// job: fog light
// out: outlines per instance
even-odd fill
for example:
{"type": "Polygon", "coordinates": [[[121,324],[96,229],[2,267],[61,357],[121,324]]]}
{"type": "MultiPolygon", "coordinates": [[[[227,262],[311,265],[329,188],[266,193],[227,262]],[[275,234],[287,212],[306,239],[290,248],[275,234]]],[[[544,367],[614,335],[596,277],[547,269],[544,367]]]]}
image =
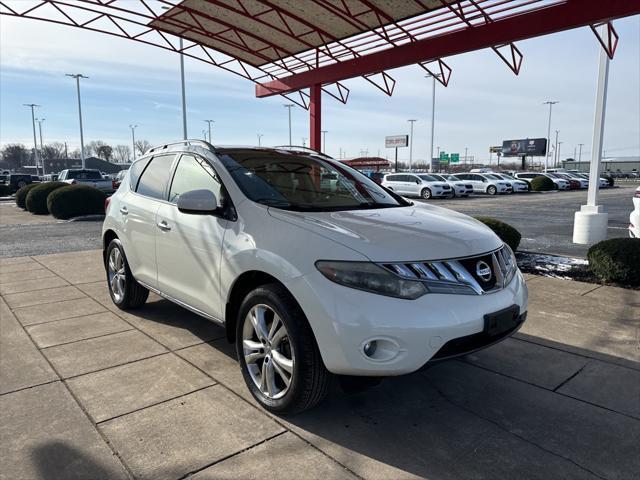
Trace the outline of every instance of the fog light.
{"type": "Polygon", "coordinates": [[[377,341],[373,340],[364,344],[363,350],[365,355],[369,357],[371,357],[375,354],[377,347],[377,341]]]}

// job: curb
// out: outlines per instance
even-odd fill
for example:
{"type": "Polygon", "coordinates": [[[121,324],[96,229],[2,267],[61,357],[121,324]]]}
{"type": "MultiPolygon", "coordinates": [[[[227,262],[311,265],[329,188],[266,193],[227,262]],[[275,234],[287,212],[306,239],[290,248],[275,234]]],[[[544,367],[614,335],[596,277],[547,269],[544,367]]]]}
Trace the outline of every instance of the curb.
{"type": "Polygon", "coordinates": [[[103,221],[105,217],[105,215],[101,214],[94,214],[92,215],[84,215],[76,217],[66,220],[67,223],[73,222],[84,221],[103,221]]]}

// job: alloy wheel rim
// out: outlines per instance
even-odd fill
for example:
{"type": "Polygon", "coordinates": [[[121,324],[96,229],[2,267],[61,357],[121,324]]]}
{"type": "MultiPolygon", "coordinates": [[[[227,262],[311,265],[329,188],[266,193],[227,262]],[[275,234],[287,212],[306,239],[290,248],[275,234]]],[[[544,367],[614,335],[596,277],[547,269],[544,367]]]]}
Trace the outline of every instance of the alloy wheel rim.
{"type": "Polygon", "coordinates": [[[295,361],[294,351],[289,340],[289,334],[281,319],[273,309],[266,305],[260,304],[252,307],[244,319],[243,332],[243,353],[246,366],[253,382],[263,395],[271,399],[277,399],[286,395],[292,384],[295,361]]]}
{"type": "Polygon", "coordinates": [[[126,282],[126,277],[124,260],[120,251],[117,247],[111,250],[108,261],[108,276],[110,289],[116,302],[121,302],[124,297],[126,282]]]}

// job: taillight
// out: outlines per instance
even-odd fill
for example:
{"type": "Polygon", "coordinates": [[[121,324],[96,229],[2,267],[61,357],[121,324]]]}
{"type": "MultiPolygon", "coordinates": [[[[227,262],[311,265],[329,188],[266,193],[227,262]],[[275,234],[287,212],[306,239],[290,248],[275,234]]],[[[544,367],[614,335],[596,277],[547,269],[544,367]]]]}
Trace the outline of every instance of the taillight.
{"type": "Polygon", "coordinates": [[[108,212],[108,208],[110,204],[111,199],[110,195],[109,197],[106,197],[104,203],[104,209],[106,215],[108,212]]]}
{"type": "Polygon", "coordinates": [[[636,190],[634,196],[636,198],[640,198],[640,190],[636,190]]]}
{"type": "Polygon", "coordinates": [[[115,190],[119,187],[118,186],[115,180],[112,180],[112,189],[115,190]]]}

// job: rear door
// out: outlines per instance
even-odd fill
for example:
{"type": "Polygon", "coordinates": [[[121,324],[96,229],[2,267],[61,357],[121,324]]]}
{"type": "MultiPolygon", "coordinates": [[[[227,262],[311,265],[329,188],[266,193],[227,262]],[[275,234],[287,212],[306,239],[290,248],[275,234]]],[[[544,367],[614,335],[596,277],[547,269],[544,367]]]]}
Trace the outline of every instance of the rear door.
{"type": "Polygon", "coordinates": [[[158,209],[166,197],[167,187],[175,155],[170,154],[156,156],[150,159],[144,159],[135,163],[131,168],[130,189],[123,197],[117,215],[122,215],[126,240],[123,241],[126,255],[134,277],[152,287],[157,288],[156,243],[157,221],[156,217],[158,209]]]}
{"type": "Polygon", "coordinates": [[[180,195],[191,190],[206,189],[213,192],[220,206],[225,195],[219,177],[211,165],[200,156],[191,153],[182,155],[178,163],[168,192],[167,201],[160,206],[157,217],[156,244],[156,253],[158,269],[158,288],[164,293],[219,320],[223,317],[219,278],[223,238],[229,221],[213,215],[187,214],[179,211],[176,204],[180,195]]]}

